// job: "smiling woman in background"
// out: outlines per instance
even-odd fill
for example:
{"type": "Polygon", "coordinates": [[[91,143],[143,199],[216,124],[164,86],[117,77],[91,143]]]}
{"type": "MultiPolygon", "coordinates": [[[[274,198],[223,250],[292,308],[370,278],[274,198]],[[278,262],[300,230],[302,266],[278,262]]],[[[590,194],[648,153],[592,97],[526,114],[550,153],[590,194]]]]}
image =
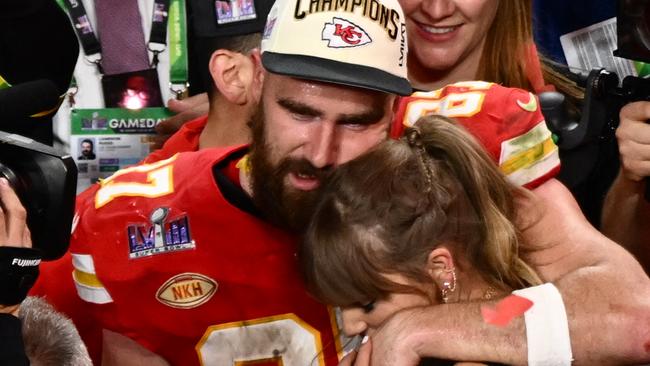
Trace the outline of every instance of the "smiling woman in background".
{"type": "Polygon", "coordinates": [[[542,68],[532,34],[532,0],[400,0],[400,4],[404,9],[409,40],[409,56],[408,60],[409,78],[415,88],[423,90],[435,90],[455,82],[471,80],[482,80],[498,83],[505,86],[522,88],[539,93],[553,88],[544,84],[545,80],[553,84],[566,94],[579,96],[579,91],[569,81],[547,67],[542,68]]]}

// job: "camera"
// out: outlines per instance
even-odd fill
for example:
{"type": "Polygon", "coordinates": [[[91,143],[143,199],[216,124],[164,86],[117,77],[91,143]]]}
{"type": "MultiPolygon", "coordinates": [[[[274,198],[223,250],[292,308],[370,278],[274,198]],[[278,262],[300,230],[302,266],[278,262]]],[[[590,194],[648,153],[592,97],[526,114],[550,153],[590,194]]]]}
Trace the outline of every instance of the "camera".
{"type": "Polygon", "coordinates": [[[646,0],[619,0],[617,4],[617,30],[618,48],[614,53],[615,56],[650,63],[650,1],[646,0]]]}
{"type": "Polygon", "coordinates": [[[19,135],[11,134],[0,131],[0,176],[7,178],[27,211],[27,223],[31,233],[32,241],[32,247],[40,251],[44,260],[53,260],[62,256],[66,251],[69,245],[74,212],[74,207],[76,192],[77,169],[72,157],[58,153],[54,148],[37,142],[29,138],[19,135]]]}

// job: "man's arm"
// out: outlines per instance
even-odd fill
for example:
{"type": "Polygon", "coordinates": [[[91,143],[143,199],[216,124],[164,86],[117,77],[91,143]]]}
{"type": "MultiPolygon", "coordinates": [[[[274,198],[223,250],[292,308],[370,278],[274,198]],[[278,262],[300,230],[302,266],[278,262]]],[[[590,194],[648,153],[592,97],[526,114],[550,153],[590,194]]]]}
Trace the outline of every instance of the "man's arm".
{"type": "Polygon", "coordinates": [[[637,102],[626,105],[620,112],[620,125],[616,132],[621,159],[621,171],[607,195],[603,208],[602,227],[603,233],[629,250],[637,257],[647,272],[650,271],[650,221],[650,203],[644,197],[647,181],[643,178],[650,176],[650,126],[646,122],[650,117],[650,102],[637,102]]]}
{"type": "MultiPolygon", "coordinates": [[[[525,241],[529,244],[522,248],[523,255],[538,271],[544,280],[553,282],[562,294],[568,318],[572,349],[575,365],[640,363],[650,361],[650,281],[634,258],[619,246],[602,235],[587,222],[567,189],[554,179],[534,190],[539,202],[520,206],[525,241]],[[541,205],[541,211],[533,209],[541,205]]],[[[491,326],[483,321],[480,310],[481,306],[494,306],[496,302],[475,302],[443,305],[402,311],[386,322],[372,338],[372,365],[416,365],[419,357],[434,357],[446,359],[488,361],[522,365],[527,363],[526,331],[523,317],[516,318],[506,327],[491,326]]]]}

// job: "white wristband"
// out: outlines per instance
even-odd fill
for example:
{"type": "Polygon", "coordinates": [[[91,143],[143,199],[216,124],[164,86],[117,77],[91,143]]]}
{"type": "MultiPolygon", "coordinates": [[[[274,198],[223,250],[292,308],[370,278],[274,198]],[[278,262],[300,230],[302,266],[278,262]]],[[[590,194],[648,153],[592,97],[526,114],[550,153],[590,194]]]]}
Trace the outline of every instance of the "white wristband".
{"type": "Polygon", "coordinates": [[[560,292],[551,282],[546,284],[514,291],[513,294],[526,298],[533,302],[533,306],[524,314],[526,327],[528,352],[528,366],[560,366],[571,365],[572,359],[572,352],[566,310],[560,292]]]}

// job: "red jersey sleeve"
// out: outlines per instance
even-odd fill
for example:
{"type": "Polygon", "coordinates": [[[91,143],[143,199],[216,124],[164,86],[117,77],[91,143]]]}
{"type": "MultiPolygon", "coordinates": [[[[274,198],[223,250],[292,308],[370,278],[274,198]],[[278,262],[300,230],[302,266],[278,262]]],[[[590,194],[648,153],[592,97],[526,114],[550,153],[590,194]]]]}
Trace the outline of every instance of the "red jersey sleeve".
{"type": "Polygon", "coordinates": [[[545,122],[536,96],[524,90],[504,87],[493,83],[474,81],[453,84],[432,92],[418,92],[401,99],[391,133],[393,137],[400,136],[406,127],[411,126],[421,117],[428,114],[439,114],[455,119],[475,137],[483,145],[511,182],[529,188],[534,188],[557,175],[560,167],[558,149],[552,139],[552,135],[545,122]]]}
{"type": "Polygon", "coordinates": [[[148,155],[140,164],[149,164],[172,157],[175,153],[190,151],[196,151],[199,147],[199,138],[201,133],[207,122],[207,115],[193,120],[186,123],[166,141],[162,148],[155,151],[148,155]]]}
{"type": "Polygon", "coordinates": [[[42,297],[52,305],[56,310],[70,316],[88,349],[89,353],[95,364],[101,364],[101,329],[97,328],[90,315],[88,305],[77,294],[77,290],[74,280],[73,253],[78,252],[81,246],[83,251],[84,234],[77,225],[86,210],[92,207],[92,200],[99,185],[94,185],[78,195],[76,201],[76,211],[73,221],[70,248],[63,257],[55,261],[43,262],[40,266],[40,274],[36,283],[30,292],[30,295],[42,297]]]}

